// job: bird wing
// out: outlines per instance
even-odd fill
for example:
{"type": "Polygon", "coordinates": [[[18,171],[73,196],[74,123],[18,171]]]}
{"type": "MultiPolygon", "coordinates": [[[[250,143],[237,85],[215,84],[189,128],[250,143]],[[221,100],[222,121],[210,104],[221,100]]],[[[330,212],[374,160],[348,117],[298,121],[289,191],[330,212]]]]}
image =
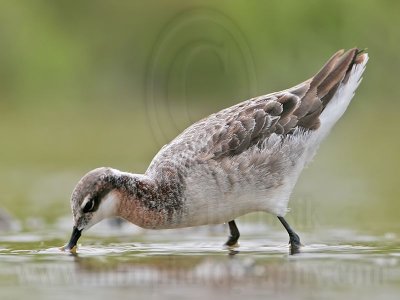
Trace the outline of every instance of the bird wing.
{"type": "MultiPolygon", "coordinates": [[[[362,51],[355,48],[345,52],[341,50],[334,54],[316,75],[304,82],[292,88],[279,92],[253,98],[221,111],[204,120],[211,125],[210,132],[212,137],[202,150],[202,159],[220,159],[224,157],[237,155],[257,144],[261,143],[272,134],[285,135],[293,133],[296,128],[300,127],[306,130],[315,130],[319,128],[320,124],[319,116],[334,95],[341,83],[345,83],[354,64],[360,64],[363,60],[362,51]]],[[[201,120],[198,125],[203,126],[201,120]]]]}

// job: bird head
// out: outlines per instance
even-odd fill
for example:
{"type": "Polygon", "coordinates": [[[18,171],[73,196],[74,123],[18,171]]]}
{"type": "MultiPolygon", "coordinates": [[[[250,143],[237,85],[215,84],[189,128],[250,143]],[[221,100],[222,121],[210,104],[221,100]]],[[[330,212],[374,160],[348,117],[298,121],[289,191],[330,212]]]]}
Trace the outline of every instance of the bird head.
{"type": "Polygon", "coordinates": [[[60,249],[64,250],[68,250],[72,252],[76,251],[76,244],[80,237],[82,232],[88,229],[102,220],[106,218],[112,217],[117,215],[118,203],[118,192],[114,187],[115,185],[113,181],[114,177],[114,170],[110,168],[99,168],[89,172],[79,181],[74,190],[71,197],[71,205],[73,216],[74,225],[71,237],[68,243],[60,249]]]}

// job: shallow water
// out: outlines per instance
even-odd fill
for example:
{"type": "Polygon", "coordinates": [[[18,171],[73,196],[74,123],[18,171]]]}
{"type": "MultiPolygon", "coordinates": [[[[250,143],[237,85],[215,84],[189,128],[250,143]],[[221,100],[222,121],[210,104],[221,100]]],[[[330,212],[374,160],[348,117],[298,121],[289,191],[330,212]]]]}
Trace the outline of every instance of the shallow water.
{"type": "MultiPolygon", "coordinates": [[[[323,232],[301,234],[305,244],[300,254],[293,256],[288,255],[287,237],[284,233],[260,234],[263,230],[258,224],[256,229],[246,225],[242,231],[241,245],[233,249],[227,249],[221,246],[226,238],[223,227],[157,231],[139,231],[135,229],[105,229],[95,230],[82,238],[76,255],[60,251],[58,247],[65,243],[69,232],[56,229],[0,235],[0,299],[17,299],[28,297],[32,299],[69,299],[71,295],[92,299],[99,299],[131,295],[134,299],[149,298],[193,299],[215,298],[224,299],[263,298],[270,296],[279,299],[294,298],[299,299],[340,299],[354,296],[366,298],[397,299],[400,292],[400,245],[396,234],[369,235],[343,230],[327,230],[323,232]],[[325,244],[315,243],[319,240],[325,244]]],[[[263,228],[270,232],[272,228],[263,228]]]]}

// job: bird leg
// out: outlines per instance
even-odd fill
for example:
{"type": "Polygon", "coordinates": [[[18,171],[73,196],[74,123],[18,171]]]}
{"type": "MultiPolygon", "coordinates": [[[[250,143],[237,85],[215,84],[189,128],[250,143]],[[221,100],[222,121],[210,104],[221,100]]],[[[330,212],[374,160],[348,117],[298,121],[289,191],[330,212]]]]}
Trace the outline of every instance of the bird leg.
{"type": "Polygon", "coordinates": [[[289,235],[290,240],[289,242],[291,247],[290,252],[291,255],[300,253],[300,248],[302,245],[299,237],[293,230],[283,217],[278,216],[279,221],[280,221],[287,231],[289,235]]]}
{"type": "Polygon", "coordinates": [[[239,231],[234,220],[228,222],[230,233],[228,240],[225,244],[225,246],[227,246],[231,247],[236,246],[240,235],[239,231]]]}

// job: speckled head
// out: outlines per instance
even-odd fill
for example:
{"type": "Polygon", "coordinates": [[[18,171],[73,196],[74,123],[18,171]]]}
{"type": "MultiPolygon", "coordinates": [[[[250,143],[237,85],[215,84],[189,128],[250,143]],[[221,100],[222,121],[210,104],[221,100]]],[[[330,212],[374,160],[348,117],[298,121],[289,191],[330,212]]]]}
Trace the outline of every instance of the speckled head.
{"type": "Polygon", "coordinates": [[[89,172],[79,181],[74,190],[71,197],[71,206],[73,215],[74,223],[73,233],[69,242],[64,248],[70,250],[75,246],[80,236],[82,231],[86,230],[102,220],[109,217],[116,216],[119,203],[119,199],[117,191],[115,187],[115,183],[118,171],[110,168],[99,168],[89,172]]]}

